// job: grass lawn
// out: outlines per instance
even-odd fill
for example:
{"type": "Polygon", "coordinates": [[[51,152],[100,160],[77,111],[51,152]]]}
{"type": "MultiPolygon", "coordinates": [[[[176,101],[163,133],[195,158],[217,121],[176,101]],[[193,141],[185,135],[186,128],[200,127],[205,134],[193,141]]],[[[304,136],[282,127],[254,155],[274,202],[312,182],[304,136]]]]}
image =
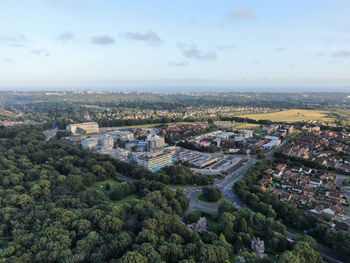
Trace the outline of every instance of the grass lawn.
{"type": "Polygon", "coordinates": [[[252,130],[256,133],[262,133],[263,131],[263,129],[264,125],[262,128],[260,124],[244,123],[244,124],[234,127],[234,130],[238,131],[245,130],[252,130]]]}
{"type": "Polygon", "coordinates": [[[138,196],[134,194],[133,194],[131,195],[130,195],[121,200],[117,201],[113,201],[113,204],[120,205],[139,198],[138,197],[138,196]]]}
{"type": "Polygon", "coordinates": [[[119,182],[113,179],[111,179],[107,180],[98,182],[96,182],[91,186],[87,189],[97,188],[104,192],[106,191],[105,187],[107,183],[109,183],[111,187],[112,188],[118,184],[119,184],[119,182]]]}
{"type": "Polygon", "coordinates": [[[196,201],[198,201],[200,203],[207,205],[216,205],[221,203],[223,199],[222,197],[219,201],[215,202],[211,202],[205,201],[201,199],[202,192],[198,192],[195,196],[196,201]]]}
{"type": "Polygon", "coordinates": [[[293,109],[289,110],[286,110],[278,112],[269,113],[263,114],[258,114],[242,115],[238,117],[255,119],[256,120],[266,120],[288,122],[304,121],[311,120],[321,120],[330,122],[334,122],[334,118],[329,117],[329,113],[326,111],[312,110],[293,109]]]}

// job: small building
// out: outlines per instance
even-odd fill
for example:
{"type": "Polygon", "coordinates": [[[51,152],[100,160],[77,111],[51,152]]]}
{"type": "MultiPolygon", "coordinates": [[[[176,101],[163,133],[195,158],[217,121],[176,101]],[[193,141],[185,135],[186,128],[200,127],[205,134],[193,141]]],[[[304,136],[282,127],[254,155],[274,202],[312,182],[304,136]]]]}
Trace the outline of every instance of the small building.
{"type": "Polygon", "coordinates": [[[322,180],[318,178],[311,178],[309,184],[310,187],[315,187],[313,188],[317,187],[320,187],[322,184],[322,180]]]}
{"type": "Polygon", "coordinates": [[[251,241],[251,248],[256,255],[256,258],[260,259],[264,258],[264,256],[265,248],[264,241],[259,240],[259,237],[257,240],[254,236],[251,241]]]}
{"type": "Polygon", "coordinates": [[[304,205],[310,203],[312,200],[313,199],[309,196],[305,195],[301,195],[299,196],[298,197],[298,201],[299,199],[300,203],[304,205]]]}
{"type": "Polygon", "coordinates": [[[350,231],[350,225],[344,222],[338,221],[333,221],[335,222],[335,226],[334,226],[336,230],[348,232],[350,231]]]}
{"type": "Polygon", "coordinates": [[[200,217],[198,221],[195,225],[196,230],[199,232],[203,232],[207,231],[207,225],[206,218],[204,217],[200,217]]]}
{"type": "Polygon", "coordinates": [[[279,163],[276,167],[277,170],[280,171],[284,171],[287,167],[287,165],[285,164],[279,163]]]}
{"type": "Polygon", "coordinates": [[[288,193],[282,192],[280,196],[280,201],[284,202],[288,202],[292,199],[292,195],[288,193]]]}

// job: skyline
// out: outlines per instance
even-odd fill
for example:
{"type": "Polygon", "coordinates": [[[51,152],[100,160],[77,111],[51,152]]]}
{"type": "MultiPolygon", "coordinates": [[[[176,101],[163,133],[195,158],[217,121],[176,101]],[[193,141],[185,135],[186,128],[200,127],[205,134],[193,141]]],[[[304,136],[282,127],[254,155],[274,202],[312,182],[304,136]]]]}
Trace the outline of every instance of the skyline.
{"type": "Polygon", "coordinates": [[[97,3],[91,0],[70,1],[66,0],[5,0],[0,3],[0,13],[2,20],[0,27],[0,90],[15,89],[66,89],[70,88],[115,89],[158,89],[162,91],[169,89],[208,89],[217,88],[223,91],[244,89],[253,90],[268,87],[275,89],[295,87],[304,91],[324,89],[350,91],[350,23],[347,19],[350,3],[344,0],[330,1],[268,1],[264,3],[260,1],[221,1],[217,3],[212,0],[187,2],[183,0],[173,3],[154,0],[133,2],[104,0],[97,3]]]}

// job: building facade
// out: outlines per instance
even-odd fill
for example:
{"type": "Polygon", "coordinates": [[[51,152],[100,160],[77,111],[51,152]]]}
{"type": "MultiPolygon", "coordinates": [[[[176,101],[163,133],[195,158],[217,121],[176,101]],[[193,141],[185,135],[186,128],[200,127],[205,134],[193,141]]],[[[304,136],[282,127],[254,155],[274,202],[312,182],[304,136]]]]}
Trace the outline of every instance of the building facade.
{"type": "Polygon", "coordinates": [[[70,132],[74,135],[78,133],[80,134],[84,134],[99,133],[99,126],[97,123],[93,122],[85,122],[87,123],[71,124],[67,126],[66,125],[66,130],[70,132]]]}

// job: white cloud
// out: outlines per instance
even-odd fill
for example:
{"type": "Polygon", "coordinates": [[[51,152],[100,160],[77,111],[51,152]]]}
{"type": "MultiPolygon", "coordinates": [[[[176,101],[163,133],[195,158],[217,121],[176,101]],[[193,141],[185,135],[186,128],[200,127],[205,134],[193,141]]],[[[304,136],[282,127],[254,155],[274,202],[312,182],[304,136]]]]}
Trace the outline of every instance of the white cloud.
{"type": "Polygon", "coordinates": [[[101,35],[99,36],[95,36],[91,38],[91,42],[94,44],[106,46],[104,45],[114,45],[115,43],[115,39],[113,37],[106,35],[101,35]]]}
{"type": "Polygon", "coordinates": [[[200,60],[214,60],[218,59],[217,53],[213,51],[203,51],[199,49],[198,48],[196,45],[192,44],[193,45],[183,44],[178,44],[178,46],[182,51],[182,55],[188,58],[190,58],[200,60]]]}
{"type": "Polygon", "coordinates": [[[248,21],[254,19],[254,12],[252,9],[246,8],[238,8],[233,10],[229,13],[229,17],[234,21],[240,22],[241,21],[248,21]]]}
{"type": "Polygon", "coordinates": [[[157,45],[162,43],[163,42],[161,38],[160,38],[158,34],[152,31],[148,31],[144,33],[129,32],[121,33],[120,36],[125,38],[126,39],[134,41],[146,42],[152,45],[157,45]]]}

